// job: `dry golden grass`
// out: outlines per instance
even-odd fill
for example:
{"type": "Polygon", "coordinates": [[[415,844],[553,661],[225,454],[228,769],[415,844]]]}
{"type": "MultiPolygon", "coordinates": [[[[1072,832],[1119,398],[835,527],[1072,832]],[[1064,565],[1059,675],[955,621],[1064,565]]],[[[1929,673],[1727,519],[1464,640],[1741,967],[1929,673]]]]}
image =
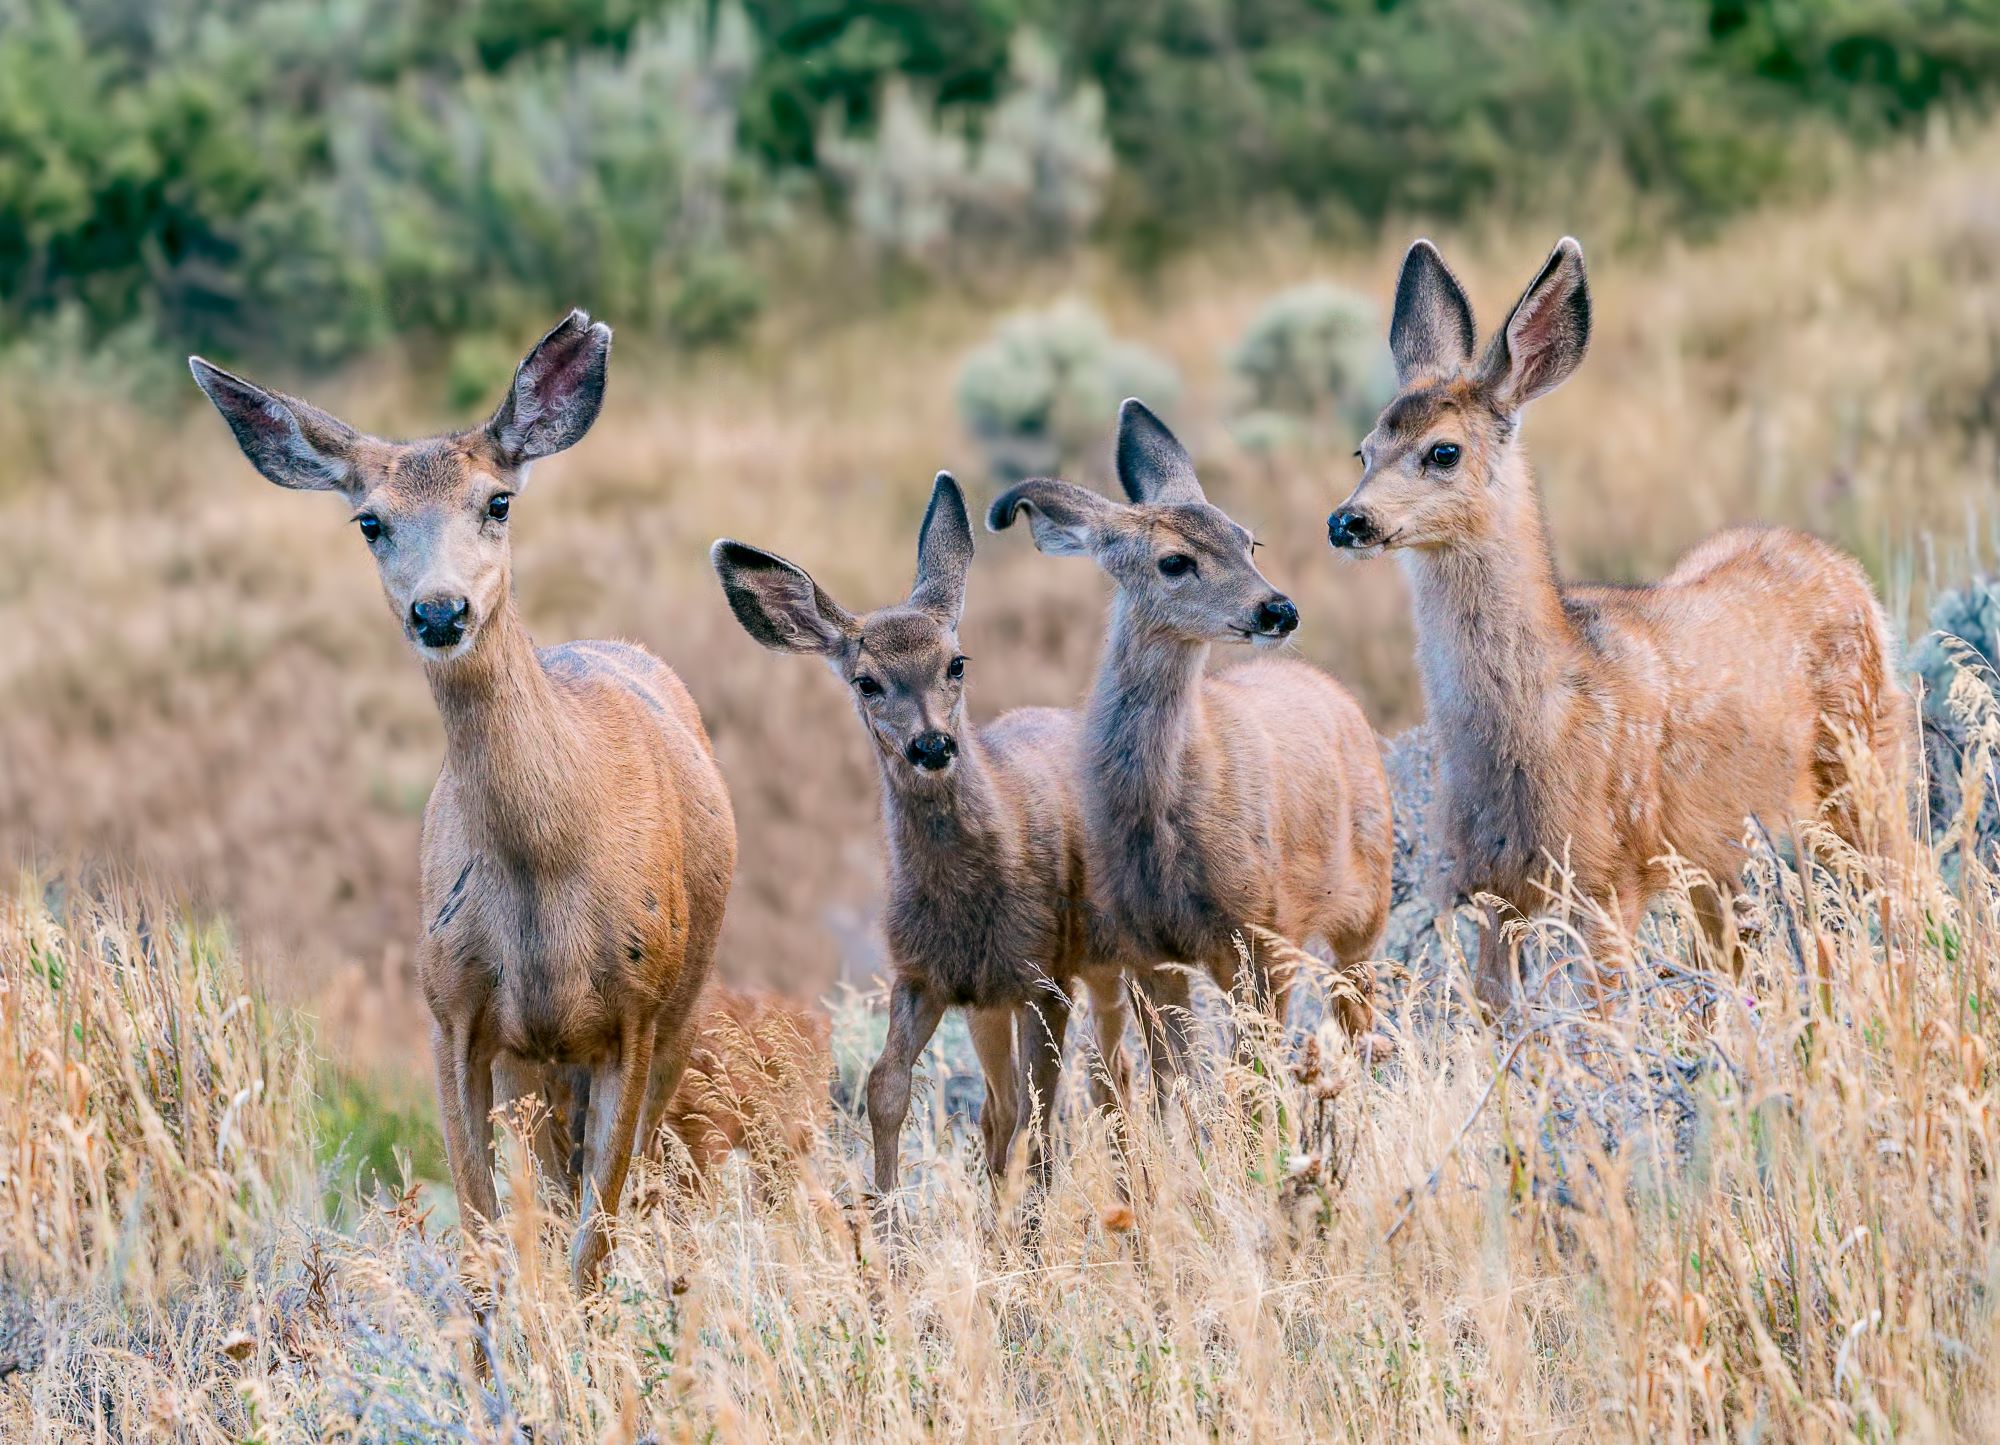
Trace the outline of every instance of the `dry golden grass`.
{"type": "MultiPolygon", "coordinates": [[[[466,1249],[411,1199],[379,1199],[343,1230],[321,1216],[290,1023],[244,998],[239,960],[211,934],[156,903],[20,889],[0,911],[1,1252],[18,1315],[42,1322],[20,1372],[0,1386],[0,1434],[23,1440],[919,1439],[1990,1439],[2000,1423],[1996,1312],[2000,878],[1946,820],[1935,845],[1905,831],[1901,798],[1873,799],[1885,857],[1862,857],[1808,828],[1781,855],[1753,841],[1742,975],[1706,968],[1686,894],[1669,896],[1633,999],[1612,1022],[1564,1005],[1557,986],[1498,1035],[1466,1011],[1467,961],[1442,935],[1431,964],[1391,980],[1394,1062],[1364,1071],[1328,1024],[1297,1052],[1261,1021],[1239,1017],[1243,1047],[1208,1047],[1201,1076],[1158,1118],[1143,1106],[1124,1122],[1131,1195],[1122,1194],[1107,1121],[1088,1116],[1074,1072],[1052,1188],[1031,1212],[1017,1174],[994,1203],[972,1142],[920,1107],[893,1236],[870,1225],[858,1129],[843,1117],[801,1157],[781,1138],[683,1196],[656,1165],[639,1171],[602,1293],[578,1299],[562,1264],[569,1226],[517,1170],[503,1226],[466,1249]]],[[[1970,775],[1989,777],[2000,721],[1981,687],[1970,775]]]]}

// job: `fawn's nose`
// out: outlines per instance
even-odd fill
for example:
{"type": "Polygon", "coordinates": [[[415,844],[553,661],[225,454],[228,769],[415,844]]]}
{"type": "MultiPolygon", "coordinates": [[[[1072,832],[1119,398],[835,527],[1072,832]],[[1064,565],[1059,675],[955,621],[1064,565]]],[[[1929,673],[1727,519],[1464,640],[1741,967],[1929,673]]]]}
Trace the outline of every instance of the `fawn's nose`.
{"type": "Polygon", "coordinates": [[[909,742],[906,748],[906,756],[912,764],[926,770],[935,771],[946,768],[956,755],[957,745],[953,737],[941,731],[931,730],[919,734],[909,742]]]}
{"type": "Polygon", "coordinates": [[[411,607],[411,625],[416,636],[425,646],[439,648],[454,646],[462,639],[469,606],[467,599],[460,597],[435,597],[417,600],[411,607]]]}
{"type": "Polygon", "coordinates": [[[1295,604],[1286,596],[1276,595],[1260,604],[1255,619],[1257,631],[1269,635],[1285,636],[1295,631],[1299,623],[1299,615],[1295,604]]]}
{"type": "Polygon", "coordinates": [[[1341,507],[1331,514],[1328,523],[1329,543],[1335,548],[1351,548],[1369,546],[1378,539],[1378,531],[1372,520],[1364,513],[1353,507],[1341,507]]]}

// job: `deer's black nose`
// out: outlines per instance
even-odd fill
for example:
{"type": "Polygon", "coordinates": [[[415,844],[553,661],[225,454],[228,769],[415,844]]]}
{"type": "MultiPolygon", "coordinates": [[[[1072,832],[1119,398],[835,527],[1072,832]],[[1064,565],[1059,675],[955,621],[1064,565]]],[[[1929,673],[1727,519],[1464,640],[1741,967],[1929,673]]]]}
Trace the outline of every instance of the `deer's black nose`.
{"type": "Polygon", "coordinates": [[[442,648],[456,645],[463,637],[465,620],[469,610],[469,602],[463,597],[436,597],[417,600],[411,607],[411,625],[416,636],[425,646],[442,648]]]}
{"type": "Polygon", "coordinates": [[[1259,606],[1256,616],[1257,630],[1266,634],[1287,635],[1296,630],[1299,623],[1299,615],[1296,606],[1289,598],[1279,595],[1268,599],[1259,606]]]}
{"type": "Polygon", "coordinates": [[[940,731],[933,730],[918,734],[906,746],[906,755],[912,764],[927,770],[940,770],[946,767],[956,755],[957,747],[954,737],[940,731]]]}
{"type": "Polygon", "coordinates": [[[1353,507],[1341,507],[1328,518],[1328,533],[1330,544],[1336,548],[1352,548],[1369,546],[1378,539],[1378,531],[1372,520],[1364,513],[1353,507]]]}

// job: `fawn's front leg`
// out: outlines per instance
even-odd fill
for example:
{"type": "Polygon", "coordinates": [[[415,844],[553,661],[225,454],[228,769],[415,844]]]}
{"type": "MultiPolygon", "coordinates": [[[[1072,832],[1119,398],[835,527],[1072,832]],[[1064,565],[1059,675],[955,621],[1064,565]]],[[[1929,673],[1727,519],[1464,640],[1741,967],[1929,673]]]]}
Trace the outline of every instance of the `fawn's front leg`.
{"type": "Polygon", "coordinates": [[[945,1009],[939,997],[913,980],[899,979],[892,988],[888,1035],[882,1052],[867,1079],[867,1105],[874,1141],[876,1190],[879,1197],[893,1193],[898,1186],[900,1133],[907,1116],[914,1065],[937,1028],[945,1009]]]}

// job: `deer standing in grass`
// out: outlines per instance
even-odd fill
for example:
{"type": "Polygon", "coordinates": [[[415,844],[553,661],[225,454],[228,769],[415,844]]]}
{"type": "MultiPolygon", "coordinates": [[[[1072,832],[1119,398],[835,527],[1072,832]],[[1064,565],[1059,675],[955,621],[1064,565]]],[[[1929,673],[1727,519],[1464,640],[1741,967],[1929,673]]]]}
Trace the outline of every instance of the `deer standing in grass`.
{"type": "Polygon", "coordinates": [[[695,1041],[691,1014],[710,971],[736,855],[730,802],[697,709],[674,672],[637,645],[593,640],[537,650],[512,601],[508,518],[532,463],[578,442],[602,406],[611,331],[575,311],[528,353],[494,416],[471,430],[406,444],[367,437],[309,404],[262,389],[194,357],[190,367],[252,464],[279,486],[341,494],[377,563],[387,600],[417,653],[445,725],[446,759],[425,813],[421,851],[419,980],[433,1018],[433,1046],[443,1130],[460,1208],[469,1220],[495,1217],[491,1119],[497,1067],[510,1094],[575,1085],[583,1208],[570,1259],[579,1287],[594,1283],[637,1139],[651,1137],[695,1041]]]}
{"type": "MultiPolygon", "coordinates": [[[[1342,967],[1344,985],[1334,1002],[1351,1037],[1365,1036],[1373,1020],[1368,960],[1389,914],[1393,833],[1389,790],[1376,736],[1350,693],[1322,671],[1295,659],[1254,660],[1209,676],[1203,671],[1213,642],[1282,645],[1298,626],[1297,609],[1257,570],[1251,534],[1206,500],[1189,455],[1163,423],[1135,399],[1121,407],[1115,466],[1129,505],[1057,479],[1022,482],[992,503],[987,524],[997,532],[1025,515],[1039,551],[1093,558],[1117,584],[1106,648],[1086,707],[1082,741],[1083,795],[1092,893],[1116,958],[1143,980],[1157,1005],[1148,1021],[1156,1070],[1165,1082],[1184,1065],[1187,979],[1181,970],[1154,968],[1163,961],[1204,967],[1224,988],[1232,987],[1248,929],[1263,928],[1299,945],[1323,939],[1342,967]]],[[[1258,958],[1252,977],[1260,1002],[1286,1018],[1289,975],[1270,976],[1258,958]]]]}
{"type": "MultiPolygon", "coordinates": [[[[1436,740],[1446,897],[1489,892],[1523,915],[1543,906],[1560,866],[1602,914],[1583,921],[1594,959],[1614,973],[1649,900],[1670,880],[1665,858],[1676,851],[1714,880],[1696,896],[1705,932],[1727,952],[1730,896],[1747,816],[1772,824],[1822,813],[1851,840],[1858,826],[1843,756],[1857,740],[1896,778],[1914,725],[1909,699],[1897,682],[1887,622],[1862,568],[1850,557],[1812,536],[1781,528],[1736,528],[1708,538],[1659,583],[1635,588],[1567,583],[1557,575],[1543,509],[1520,442],[1521,411],[1576,370],[1589,340],[1591,311],[1582,251],[1564,237],[1479,357],[1472,311],[1463,290],[1427,240],[1411,246],[1398,281],[1390,338],[1401,390],[1361,445],[1362,480],[1328,520],[1331,544],[1366,556],[1398,550],[1413,590],[1421,674],[1436,740]]],[[[1508,1001],[1512,969],[1496,928],[1483,935],[1477,988],[1490,1007],[1508,1001]]]]}
{"type": "Polygon", "coordinates": [[[1073,712],[1046,708],[1017,709],[974,731],[964,726],[966,660],[956,642],[973,542],[962,493],[950,475],[939,473],[920,533],[916,582],[906,601],[858,617],[842,608],[803,569],[776,555],[724,538],[710,553],[730,606],[747,632],[769,649],[822,656],[848,690],[879,763],[890,862],[886,930],[894,969],[887,1040],[866,1085],[877,1192],[886,1197],[898,1187],[900,1132],[907,1116],[913,1067],[949,1007],[966,1007],[988,1092],[980,1122],[990,1167],[1003,1172],[1022,1117],[1017,1072],[1027,1075],[1030,1173],[1046,1177],[1045,1140],[1076,980],[1092,993],[1098,1041],[1109,1081],[1092,1074],[1099,1105],[1123,1083],[1121,972],[1091,952],[1082,809],[1076,777],[1077,721],[1073,712]]]}

